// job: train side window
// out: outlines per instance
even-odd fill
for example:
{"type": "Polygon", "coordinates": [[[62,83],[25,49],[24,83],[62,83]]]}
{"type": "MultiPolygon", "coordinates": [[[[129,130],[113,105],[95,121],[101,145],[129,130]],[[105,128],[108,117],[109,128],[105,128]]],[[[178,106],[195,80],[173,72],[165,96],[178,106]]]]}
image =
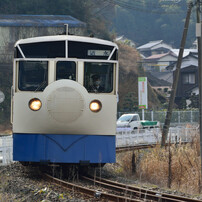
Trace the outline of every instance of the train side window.
{"type": "Polygon", "coordinates": [[[46,61],[19,61],[19,71],[18,86],[19,90],[24,91],[43,91],[48,84],[48,62],[46,61]]]}
{"type": "Polygon", "coordinates": [[[58,61],[56,65],[56,80],[64,79],[68,79],[76,81],[76,63],[71,61],[58,61]]]}
{"type": "Polygon", "coordinates": [[[90,94],[91,93],[111,93],[113,90],[113,65],[115,65],[111,63],[97,62],[85,62],[84,65],[84,86],[90,94]]]}

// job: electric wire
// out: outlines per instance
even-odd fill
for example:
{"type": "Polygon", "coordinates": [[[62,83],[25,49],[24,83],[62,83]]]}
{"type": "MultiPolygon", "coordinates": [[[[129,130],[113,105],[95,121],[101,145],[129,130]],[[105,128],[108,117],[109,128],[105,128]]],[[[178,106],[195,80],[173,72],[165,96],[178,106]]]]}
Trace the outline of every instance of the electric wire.
{"type": "MultiPolygon", "coordinates": [[[[105,2],[109,2],[109,3],[114,5],[114,6],[118,5],[117,6],[127,9],[134,10],[142,12],[152,13],[157,14],[176,14],[183,13],[182,11],[174,12],[169,12],[162,9],[164,9],[163,7],[159,5],[159,6],[155,4],[151,4],[150,7],[150,9],[145,8],[143,3],[141,6],[140,4],[138,5],[134,3],[128,3],[121,0],[112,0],[114,1],[108,0],[104,0],[105,2]],[[162,11],[158,10],[161,9],[162,11]]],[[[178,4],[177,6],[179,7],[178,4]]]]}

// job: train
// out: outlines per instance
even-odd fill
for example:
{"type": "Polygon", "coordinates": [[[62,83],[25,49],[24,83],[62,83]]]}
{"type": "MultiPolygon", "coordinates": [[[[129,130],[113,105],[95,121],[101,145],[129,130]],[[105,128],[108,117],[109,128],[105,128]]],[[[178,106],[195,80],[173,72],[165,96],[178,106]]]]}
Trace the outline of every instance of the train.
{"type": "Polygon", "coordinates": [[[68,35],[57,35],[53,36],[43,36],[17,40],[14,46],[13,79],[11,106],[11,119],[13,131],[13,160],[23,163],[54,164],[99,165],[97,164],[114,163],[116,160],[116,141],[115,137],[116,131],[117,104],[118,94],[118,74],[119,70],[118,57],[118,46],[113,42],[101,39],[89,37],[68,35]]]}

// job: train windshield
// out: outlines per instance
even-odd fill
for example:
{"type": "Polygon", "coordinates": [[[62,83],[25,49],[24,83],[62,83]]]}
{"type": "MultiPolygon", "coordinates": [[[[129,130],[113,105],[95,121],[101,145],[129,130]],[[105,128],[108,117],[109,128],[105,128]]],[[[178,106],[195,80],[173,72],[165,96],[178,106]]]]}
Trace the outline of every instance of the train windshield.
{"type": "Polygon", "coordinates": [[[58,61],[56,65],[56,80],[64,79],[68,79],[76,81],[76,63],[71,61],[58,61]]]}
{"type": "Polygon", "coordinates": [[[19,73],[18,86],[19,90],[24,91],[43,91],[48,84],[48,62],[46,61],[19,61],[19,73]]]}
{"type": "Polygon", "coordinates": [[[113,68],[114,64],[112,63],[94,62],[85,62],[84,65],[84,85],[88,92],[91,93],[109,93],[113,91],[113,68]]]}

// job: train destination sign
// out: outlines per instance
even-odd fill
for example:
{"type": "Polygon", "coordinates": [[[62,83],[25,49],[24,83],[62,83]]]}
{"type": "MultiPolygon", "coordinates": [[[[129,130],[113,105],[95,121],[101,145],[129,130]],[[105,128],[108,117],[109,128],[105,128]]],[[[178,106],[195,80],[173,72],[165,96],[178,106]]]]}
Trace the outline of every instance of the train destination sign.
{"type": "Polygon", "coordinates": [[[4,101],[5,97],[4,93],[1,91],[0,92],[0,103],[2,103],[4,101]]]}
{"type": "Polygon", "coordinates": [[[109,56],[111,52],[110,50],[88,50],[88,56],[109,56]]]}

